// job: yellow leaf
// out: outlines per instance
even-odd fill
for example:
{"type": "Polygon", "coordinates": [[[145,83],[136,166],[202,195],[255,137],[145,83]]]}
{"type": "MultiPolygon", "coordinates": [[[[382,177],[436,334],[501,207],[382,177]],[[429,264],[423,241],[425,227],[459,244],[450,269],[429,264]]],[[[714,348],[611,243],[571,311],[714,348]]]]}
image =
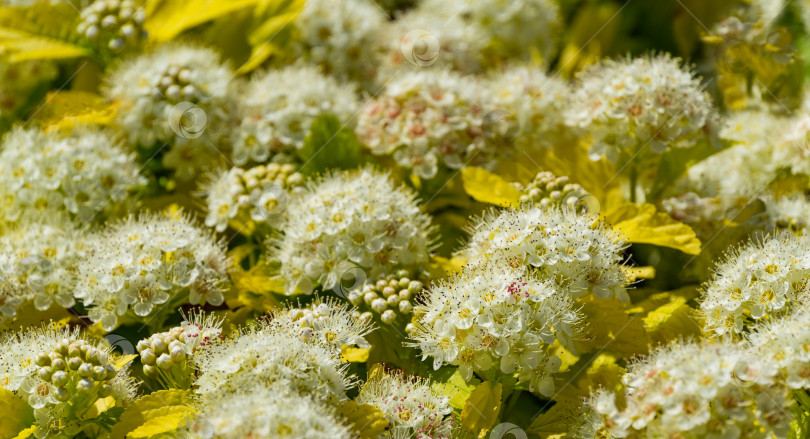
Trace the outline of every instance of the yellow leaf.
{"type": "Polygon", "coordinates": [[[150,39],[158,43],[170,40],[186,30],[244,8],[256,5],[259,0],[148,0],[146,4],[147,19],[144,25],[150,39]]]}
{"type": "Polygon", "coordinates": [[[446,258],[436,255],[432,255],[432,263],[430,267],[431,273],[438,278],[448,276],[453,274],[460,273],[462,269],[467,262],[465,259],[457,257],[446,258]]]}
{"type": "Polygon", "coordinates": [[[191,407],[185,406],[171,406],[158,409],[156,409],[146,421],[146,422],[131,432],[126,435],[127,439],[147,438],[161,434],[172,432],[186,425],[196,414],[196,410],[191,407]]]}
{"type": "Polygon", "coordinates": [[[233,284],[239,289],[258,294],[279,293],[284,293],[284,280],[278,277],[271,267],[265,262],[259,262],[247,271],[241,270],[241,268],[232,269],[230,273],[233,284]]]}
{"type": "Polygon", "coordinates": [[[585,316],[587,340],[575,342],[577,352],[583,353],[598,349],[608,352],[615,352],[626,356],[646,353],[649,349],[649,338],[645,331],[643,321],[640,317],[628,315],[629,304],[620,301],[614,298],[608,299],[603,299],[592,296],[587,296],[577,301],[582,305],[581,311],[585,316]]]}
{"type": "Polygon", "coordinates": [[[701,244],[694,231],[691,227],[672,218],[665,213],[657,212],[655,206],[650,204],[637,205],[630,203],[626,203],[610,210],[604,214],[606,220],[631,243],[642,243],[677,249],[685,253],[695,255],[700,254],[701,244]]]}
{"type": "Polygon", "coordinates": [[[476,167],[464,167],[461,172],[463,184],[466,193],[471,196],[475,200],[503,207],[515,207],[519,204],[520,192],[515,186],[503,178],[484,169],[476,167]]]}
{"type": "Polygon", "coordinates": [[[80,417],[83,419],[91,419],[97,417],[101,413],[112,407],[114,407],[116,403],[115,398],[111,396],[106,397],[97,399],[93,405],[85,414],[80,417]]]}
{"type": "Polygon", "coordinates": [[[656,272],[654,266],[646,266],[636,267],[624,266],[623,269],[627,277],[627,281],[631,283],[641,279],[654,279],[656,272]]]}
{"type": "Polygon", "coordinates": [[[526,432],[535,436],[547,438],[551,435],[567,433],[575,423],[575,416],[581,411],[580,406],[579,399],[563,398],[558,398],[555,398],[555,404],[543,413],[535,417],[526,432]]]}
{"type": "MultiPolygon", "coordinates": [[[[669,293],[661,293],[649,298],[648,301],[655,303],[663,302],[663,304],[649,312],[643,319],[647,331],[651,339],[655,343],[663,344],[675,339],[701,335],[703,325],[698,319],[697,311],[687,304],[688,298],[669,293]]],[[[643,302],[640,306],[646,306],[643,302]]]]}
{"type": "MultiPolygon", "coordinates": [[[[190,402],[191,396],[191,390],[160,390],[144,396],[130,404],[121,415],[118,422],[113,427],[110,433],[111,439],[123,439],[140,427],[146,424],[150,419],[162,416],[167,414],[167,410],[177,407],[183,407],[188,410],[193,410],[186,406],[190,402]]],[[[164,420],[160,422],[165,426],[165,422],[171,420],[164,420]]],[[[185,411],[181,408],[178,412],[185,411]]]]}
{"type": "Polygon", "coordinates": [[[494,386],[488,381],[484,381],[476,387],[468,399],[464,407],[460,416],[461,426],[468,431],[477,433],[488,430],[494,425],[501,407],[502,387],[500,383],[496,383],[494,386]]]}
{"type": "MultiPolygon", "coordinates": [[[[32,426],[22,430],[15,436],[9,436],[7,437],[12,437],[15,439],[25,439],[33,437],[36,430],[36,426],[32,426]]],[[[2,436],[5,437],[7,436],[2,436]]]]}
{"type": "Polygon", "coordinates": [[[33,409],[24,400],[14,393],[4,388],[0,388],[0,413],[3,418],[3,422],[0,422],[0,437],[5,438],[12,438],[16,437],[23,438],[33,433],[33,428],[24,429],[34,423],[33,409]]]}
{"type": "Polygon", "coordinates": [[[251,54],[247,62],[238,69],[239,74],[247,73],[262,65],[267,59],[279,52],[289,37],[291,25],[306,5],[306,0],[261,0],[259,4],[254,11],[254,22],[260,23],[248,34],[248,41],[251,46],[251,54]]]}
{"type": "Polygon", "coordinates": [[[48,310],[42,311],[36,309],[32,301],[26,301],[18,308],[17,313],[9,329],[16,329],[25,328],[31,326],[39,326],[44,322],[48,322],[56,328],[63,327],[68,323],[77,321],[77,318],[63,307],[56,305],[51,306],[48,310]]]}
{"type": "Polygon", "coordinates": [[[363,363],[367,361],[369,357],[370,348],[358,348],[353,346],[343,345],[341,348],[341,362],[359,363],[363,363]]]}
{"type": "Polygon", "coordinates": [[[129,354],[131,355],[124,355],[120,356],[115,359],[113,364],[116,370],[119,370],[126,365],[136,358],[139,355],[133,354],[129,354]]]}
{"type": "Polygon", "coordinates": [[[78,126],[88,125],[107,126],[113,123],[118,107],[117,103],[109,104],[100,96],[94,93],[73,90],[75,91],[50,91],[44,100],[45,104],[32,120],[38,123],[48,131],[66,130],[78,126]]]}
{"type": "Polygon", "coordinates": [[[550,347],[549,353],[558,357],[562,362],[560,366],[560,372],[566,371],[572,365],[576,363],[580,358],[561,345],[558,340],[555,340],[553,344],[550,347]]]}
{"type": "Polygon", "coordinates": [[[343,403],[339,412],[348,422],[348,424],[355,438],[364,439],[375,439],[384,433],[389,426],[389,422],[380,409],[374,406],[366,404],[358,404],[354,401],[350,400],[343,403]]]}
{"type": "Polygon", "coordinates": [[[432,383],[431,387],[445,395],[450,397],[450,406],[459,410],[463,409],[472,392],[474,391],[479,380],[474,377],[472,378],[470,383],[465,382],[460,372],[457,369],[454,374],[445,382],[436,382],[432,383]]]}
{"type": "Polygon", "coordinates": [[[66,59],[87,56],[93,54],[89,48],[78,43],[79,37],[75,29],[75,21],[79,14],[75,7],[67,2],[47,2],[41,1],[27,7],[0,7],[0,51],[12,63],[30,60],[53,59],[66,59]]]}

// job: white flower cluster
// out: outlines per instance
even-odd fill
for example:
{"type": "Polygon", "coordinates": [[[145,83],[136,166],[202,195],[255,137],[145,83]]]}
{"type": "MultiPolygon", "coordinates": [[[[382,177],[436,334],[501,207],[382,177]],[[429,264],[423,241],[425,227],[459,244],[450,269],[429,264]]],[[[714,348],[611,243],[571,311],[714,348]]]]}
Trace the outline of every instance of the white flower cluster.
{"type": "Polygon", "coordinates": [[[267,222],[279,218],[283,213],[291,193],[299,193],[305,178],[295,170],[294,164],[265,164],[246,169],[236,167],[216,173],[204,187],[203,192],[206,199],[208,213],[205,220],[206,226],[215,228],[217,232],[223,232],[234,220],[239,219],[240,226],[234,227],[241,233],[249,234],[253,230],[241,230],[249,224],[248,219],[257,222],[267,222]]]}
{"type": "Polygon", "coordinates": [[[200,312],[186,316],[180,326],[176,326],[165,332],[152,334],[149,338],[139,341],[137,345],[137,349],[140,355],[144,374],[148,377],[157,379],[166,388],[177,388],[186,389],[190,387],[196,373],[200,352],[221,338],[223,320],[200,312]]]}
{"type": "Polygon", "coordinates": [[[101,48],[117,51],[123,50],[126,46],[132,47],[137,45],[145,34],[143,27],[145,16],[145,11],[143,7],[138,6],[134,0],[97,0],[81,11],[81,21],[77,27],[78,32],[91,42],[99,44],[101,48]]]}
{"type": "Polygon", "coordinates": [[[77,269],[80,259],[83,255],[83,233],[73,223],[58,215],[39,218],[24,218],[15,228],[10,228],[0,235],[0,323],[15,316],[18,307],[24,300],[32,300],[35,307],[42,311],[47,310],[55,301],[60,307],[69,308],[75,304],[74,295],[77,269]]]}
{"type": "Polygon", "coordinates": [[[341,337],[361,340],[363,335],[352,332],[341,332],[339,328],[323,327],[317,331],[292,319],[293,314],[289,313],[285,316],[262,321],[260,327],[242,329],[238,336],[207,348],[199,359],[199,376],[195,384],[198,393],[206,397],[213,397],[263,385],[267,386],[276,384],[285,386],[291,390],[316,397],[325,401],[341,401],[347,399],[346,392],[356,384],[354,379],[346,375],[347,365],[340,364],[340,348],[336,341],[341,337]],[[324,336],[313,336],[313,332],[321,334],[332,332],[337,338],[330,340],[324,336]]]}
{"type": "Polygon", "coordinates": [[[305,193],[292,197],[287,207],[287,218],[278,228],[283,231],[283,236],[270,242],[270,259],[281,262],[280,274],[286,284],[286,293],[291,294],[301,292],[310,294],[317,285],[327,290],[339,287],[347,272],[357,278],[359,271],[368,277],[375,277],[382,273],[388,273],[398,268],[417,266],[426,262],[431,244],[430,218],[423,212],[409,189],[394,182],[389,175],[368,168],[358,170],[332,173],[308,184],[305,193]]]}
{"type": "Polygon", "coordinates": [[[528,271],[540,273],[541,278],[553,281],[560,290],[574,297],[579,297],[591,293],[600,298],[616,297],[623,301],[630,300],[625,290],[626,278],[621,263],[625,242],[619,235],[597,220],[591,213],[556,207],[545,208],[531,205],[524,205],[516,210],[493,211],[480,218],[470,231],[471,235],[469,243],[458,253],[470,261],[504,260],[516,267],[527,267],[528,271]]]}
{"type": "Polygon", "coordinates": [[[403,438],[424,439],[450,439],[453,425],[451,420],[447,417],[452,411],[449,397],[430,385],[429,381],[416,377],[407,376],[401,373],[390,373],[382,372],[377,376],[372,377],[364,385],[355,401],[359,404],[368,404],[379,408],[390,422],[390,428],[380,437],[395,439],[403,438]]]}
{"type": "Polygon", "coordinates": [[[76,294],[89,309],[89,318],[95,322],[100,321],[105,330],[110,331],[115,328],[120,317],[131,311],[137,316],[142,318],[153,314],[154,307],[163,305],[173,311],[175,306],[183,303],[219,305],[223,303],[227,279],[227,263],[223,246],[207,231],[196,226],[185,215],[152,215],[143,214],[138,219],[132,218],[109,228],[88,240],[86,255],[80,262],[76,294]]]}
{"type": "Polygon", "coordinates": [[[499,261],[494,263],[467,265],[461,274],[447,281],[434,283],[425,295],[424,304],[416,307],[417,320],[410,335],[415,340],[413,344],[421,350],[423,358],[433,357],[434,370],[445,364],[457,365],[463,378],[468,381],[474,372],[487,373],[493,366],[505,374],[517,373],[520,381],[526,383],[533,390],[550,397],[554,389],[553,374],[559,371],[561,360],[546,349],[556,340],[573,350],[572,341],[580,336],[580,317],[571,298],[560,291],[552,281],[542,281],[531,275],[524,274],[499,261]]]}
{"type": "Polygon", "coordinates": [[[488,90],[471,77],[466,77],[444,70],[424,69],[399,75],[388,84],[381,95],[363,104],[358,119],[356,132],[360,140],[376,155],[392,155],[398,164],[424,179],[430,179],[436,176],[441,166],[452,169],[458,169],[466,165],[477,165],[490,166],[499,154],[505,154],[488,141],[485,120],[492,100],[488,90]]]}
{"type": "Polygon", "coordinates": [[[315,67],[303,65],[289,67],[255,76],[245,88],[239,110],[240,125],[232,133],[233,160],[236,165],[243,165],[250,161],[261,163],[271,159],[275,161],[295,158],[295,150],[302,148],[313,120],[323,114],[333,115],[345,126],[353,128],[353,119],[359,106],[353,87],[321,73],[315,67]]]}
{"type": "Polygon", "coordinates": [[[716,268],[713,277],[703,286],[701,307],[706,319],[705,325],[708,332],[720,335],[730,332],[741,333],[748,319],[759,320],[765,318],[773,318],[795,307],[795,301],[804,296],[810,276],[810,238],[805,235],[797,236],[791,233],[779,233],[740,247],[732,252],[716,268]]]}
{"type": "Polygon", "coordinates": [[[548,65],[558,51],[558,36],[561,30],[561,17],[558,3],[552,0],[515,0],[511,1],[495,0],[425,0],[417,7],[443,17],[458,16],[462,18],[464,25],[475,29],[487,43],[493,56],[498,55],[489,62],[503,61],[497,57],[509,59],[528,59],[532,54],[537,55],[548,65]]]}
{"type": "Polygon", "coordinates": [[[294,22],[295,29],[292,44],[292,53],[296,59],[302,59],[320,67],[324,73],[331,74],[342,80],[351,79],[371,87],[375,79],[384,41],[382,37],[387,18],[381,9],[371,0],[309,0],[294,22]]]}
{"type": "Polygon", "coordinates": [[[132,402],[135,396],[135,387],[133,381],[128,375],[128,366],[115,368],[111,349],[91,340],[82,338],[77,330],[46,327],[41,329],[31,329],[2,335],[0,346],[0,387],[22,395],[34,410],[37,421],[36,437],[73,437],[90,424],[80,417],[100,399],[111,395],[118,406],[132,402]]]}
{"type": "Polygon", "coordinates": [[[627,160],[648,149],[657,155],[671,148],[689,147],[696,143],[697,138],[706,134],[713,117],[711,97],[703,90],[699,81],[688,69],[680,67],[681,61],[666,54],[618,60],[606,60],[587,68],[578,74],[571,105],[566,114],[570,125],[583,129],[592,137],[591,158],[595,160],[605,155],[609,161],[627,160]]]}
{"type": "Polygon", "coordinates": [[[266,387],[261,386],[207,400],[203,405],[201,412],[192,423],[189,437],[201,439],[282,438],[335,439],[348,439],[352,437],[347,427],[343,425],[332,409],[320,401],[293,393],[278,385],[266,387]]]}
{"type": "Polygon", "coordinates": [[[597,391],[588,402],[589,422],[575,437],[597,437],[638,438],[647,437],[710,438],[732,437],[737,438],[756,438],[785,437],[791,422],[789,394],[781,387],[759,386],[741,379],[736,373],[745,358],[744,350],[730,344],[687,343],[675,342],[654,352],[651,356],[633,363],[624,379],[624,392],[621,405],[616,395],[604,390],[597,391]]]}
{"type": "Polygon", "coordinates": [[[78,129],[74,135],[63,137],[59,135],[45,133],[37,129],[16,129],[7,135],[0,150],[0,213],[5,213],[5,221],[14,222],[25,209],[51,209],[67,211],[84,221],[95,219],[102,212],[111,211],[123,202],[134,187],[142,182],[134,157],[120,149],[108,134],[88,129],[78,129]]]}
{"type": "Polygon", "coordinates": [[[792,389],[810,389],[810,312],[805,308],[801,308],[787,316],[757,325],[747,338],[748,354],[746,365],[745,377],[753,383],[764,385],[783,384],[792,389]]]}
{"type": "Polygon", "coordinates": [[[202,169],[221,159],[221,153],[216,148],[220,147],[227,121],[233,115],[233,97],[231,81],[234,75],[230,67],[222,62],[219,55],[211,49],[180,45],[167,45],[122,64],[106,78],[105,96],[119,103],[118,123],[132,145],[150,150],[156,146],[169,148],[163,157],[163,165],[176,171],[178,178],[189,179],[202,169]]]}
{"type": "Polygon", "coordinates": [[[769,226],[774,228],[798,231],[803,231],[807,226],[810,219],[810,204],[807,198],[804,194],[794,194],[780,197],[770,195],[763,197],[763,201],[765,205],[767,221],[769,226]]]}
{"type": "Polygon", "coordinates": [[[497,109],[505,112],[504,117],[510,118],[514,126],[508,128],[515,131],[516,147],[526,149],[535,146],[548,147],[559,144],[570,137],[570,131],[566,126],[565,110],[572,92],[568,84],[563,80],[546,75],[542,69],[534,67],[517,66],[508,69],[494,76],[487,85],[492,88],[497,109]]]}

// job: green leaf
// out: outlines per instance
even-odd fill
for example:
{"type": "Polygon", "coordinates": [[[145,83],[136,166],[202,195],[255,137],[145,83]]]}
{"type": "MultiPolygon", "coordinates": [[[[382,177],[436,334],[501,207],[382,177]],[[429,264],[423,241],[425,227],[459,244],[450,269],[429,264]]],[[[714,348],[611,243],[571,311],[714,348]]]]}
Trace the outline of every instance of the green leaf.
{"type": "Polygon", "coordinates": [[[0,425],[0,437],[5,438],[24,437],[25,428],[33,424],[34,420],[33,409],[24,400],[14,393],[1,387],[0,390],[0,412],[5,420],[0,425]]]}
{"type": "Polygon", "coordinates": [[[92,55],[90,48],[83,43],[75,28],[79,15],[75,7],[67,2],[52,2],[40,1],[28,7],[0,7],[0,51],[11,63],[31,60],[54,59],[68,59],[92,55]]]}
{"type": "Polygon", "coordinates": [[[657,212],[655,206],[648,204],[637,205],[630,203],[625,203],[610,210],[604,215],[606,220],[631,243],[641,243],[673,248],[692,255],[700,254],[702,244],[691,227],[672,218],[665,213],[657,212]]]}
{"type": "Polygon", "coordinates": [[[466,403],[462,411],[460,418],[461,425],[465,430],[476,433],[489,430],[494,425],[501,407],[502,389],[502,385],[497,382],[494,386],[488,381],[484,381],[475,388],[466,403]]]}
{"type": "Polygon", "coordinates": [[[256,5],[260,0],[148,0],[145,7],[147,17],[144,26],[151,40],[158,43],[165,42],[172,39],[186,30],[244,8],[256,5]]]}
{"type": "Polygon", "coordinates": [[[501,177],[484,169],[476,167],[469,166],[462,169],[461,173],[464,188],[467,194],[471,196],[475,200],[503,207],[518,207],[521,192],[514,185],[501,177]]]}
{"type": "Polygon", "coordinates": [[[300,157],[304,163],[299,172],[305,175],[319,174],[331,169],[351,169],[363,164],[362,147],[352,130],[344,127],[336,117],[328,114],[318,116],[312,123],[309,134],[305,140],[303,148],[298,151],[300,157]]]}

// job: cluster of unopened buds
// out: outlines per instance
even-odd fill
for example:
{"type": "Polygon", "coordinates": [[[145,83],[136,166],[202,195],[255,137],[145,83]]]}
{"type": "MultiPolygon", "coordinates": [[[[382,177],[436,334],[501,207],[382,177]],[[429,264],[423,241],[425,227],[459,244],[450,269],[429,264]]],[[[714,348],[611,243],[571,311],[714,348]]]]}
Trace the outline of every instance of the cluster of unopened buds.
{"type": "Polygon", "coordinates": [[[144,375],[157,380],[166,388],[178,388],[185,389],[190,388],[194,377],[194,368],[190,357],[202,347],[207,346],[217,339],[222,338],[220,329],[213,327],[203,327],[197,323],[185,321],[180,326],[174,327],[166,332],[154,334],[148,338],[138,342],[137,347],[143,366],[144,375]]]}
{"type": "MultiPolygon", "coordinates": [[[[304,177],[296,171],[294,165],[272,163],[264,165],[258,165],[246,170],[241,168],[231,168],[213,179],[206,189],[208,210],[206,226],[215,227],[217,231],[224,231],[231,220],[238,219],[240,224],[249,223],[248,219],[261,223],[270,219],[283,212],[283,205],[289,192],[293,193],[303,185],[304,177]]],[[[241,227],[234,226],[239,232],[243,231],[241,227]]]]}
{"type": "Polygon", "coordinates": [[[95,393],[99,397],[105,397],[111,394],[112,386],[109,381],[115,377],[117,373],[116,369],[108,362],[107,352],[97,348],[82,340],[71,341],[63,338],[51,351],[42,352],[36,356],[36,365],[39,366],[38,375],[44,382],[49,383],[53,386],[53,397],[60,402],[65,402],[75,397],[80,401],[84,401],[89,407],[98,399],[90,396],[95,393]]]}
{"type": "Polygon", "coordinates": [[[532,181],[525,186],[516,184],[521,191],[521,195],[519,200],[521,204],[526,203],[537,204],[544,207],[569,205],[569,207],[576,207],[576,205],[582,198],[588,194],[579,184],[569,182],[569,178],[565,176],[558,177],[550,172],[539,172],[532,181]]]}
{"type": "MultiPolygon", "coordinates": [[[[414,308],[412,302],[416,295],[420,293],[423,288],[423,283],[418,280],[413,279],[408,271],[401,270],[393,274],[382,276],[374,283],[368,283],[349,292],[347,299],[359,309],[354,311],[354,317],[364,321],[371,321],[376,313],[382,322],[389,325],[394,323],[400,316],[409,316],[414,308]]],[[[408,323],[408,328],[412,325],[408,323]]]]}
{"type": "Polygon", "coordinates": [[[81,21],[77,28],[78,32],[92,42],[105,42],[108,48],[114,51],[119,51],[128,46],[136,46],[144,33],[143,26],[145,18],[145,12],[143,8],[137,6],[133,0],[97,0],[81,12],[81,21]]]}

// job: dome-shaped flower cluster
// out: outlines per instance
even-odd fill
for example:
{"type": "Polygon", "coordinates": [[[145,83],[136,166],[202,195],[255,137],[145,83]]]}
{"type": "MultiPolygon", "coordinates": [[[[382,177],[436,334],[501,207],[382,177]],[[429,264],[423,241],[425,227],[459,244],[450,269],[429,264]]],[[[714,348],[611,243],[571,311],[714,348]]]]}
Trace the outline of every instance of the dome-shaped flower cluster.
{"type": "Polygon", "coordinates": [[[503,112],[503,123],[512,124],[504,135],[515,136],[516,147],[525,149],[538,146],[547,147],[559,144],[570,139],[570,131],[566,126],[565,111],[572,92],[568,84],[559,78],[547,76],[542,69],[534,67],[515,66],[495,75],[488,84],[492,89],[497,109],[503,112]]]}
{"type": "Polygon", "coordinates": [[[320,67],[323,72],[344,80],[353,79],[371,88],[376,78],[376,67],[382,52],[383,32],[387,17],[380,8],[371,0],[313,0],[307,2],[300,14],[295,19],[292,52],[296,60],[301,59],[320,67]]]}
{"type": "Polygon", "coordinates": [[[357,319],[351,313],[348,306],[341,304],[335,300],[317,298],[306,307],[296,307],[272,313],[271,325],[280,326],[290,325],[302,328],[305,339],[319,342],[331,347],[337,351],[343,346],[357,346],[361,348],[371,348],[370,344],[364,337],[373,330],[371,322],[357,319]]]}
{"type": "Polygon", "coordinates": [[[219,151],[227,120],[232,117],[234,105],[231,80],[235,77],[229,66],[221,61],[219,55],[211,49],[182,45],[168,45],[122,64],[106,78],[105,97],[120,103],[117,122],[131,144],[151,151],[156,145],[163,154],[163,166],[175,170],[179,178],[189,179],[201,169],[221,160],[223,152],[219,151]]]}
{"type": "Polygon", "coordinates": [[[189,437],[203,439],[219,438],[226,439],[286,437],[293,438],[322,439],[349,439],[353,436],[330,407],[320,401],[288,391],[280,385],[266,387],[262,386],[231,393],[221,397],[208,399],[203,403],[200,415],[191,424],[189,437]]]}
{"type": "Polygon", "coordinates": [[[431,386],[429,381],[416,377],[407,376],[401,373],[388,373],[382,372],[365,383],[355,401],[359,404],[368,404],[379,408],[390,423],[390,427],[381,438],[450,439],[452,430],[452,422],[447,416],[453,411],[449,403],[451,398],[431,386]]]}
{"type": "Polygon", "coordinates": [[[573,349],[572,341],[582,336],[579,323],[581,318],[569,296],[561,292],[553,282],[540,280],[531,275],[514,270],[509,265],[496,262],[487,264],[474,264],[466,266],[460,275],[445,281],[436,282],[426,293],[423,304],[417,306],[415,312],[418,318],[410,335],[416,341],[412,344],[420,349],[424,358],[433,357],[433,366],[436,370],[444,364],[457,365],[463,378],[468,381],[475,371],[485,373],[492,368],[498,369],[504,374],[518,373],[518,378],[534,391],[550,396],[554,389],[553,374],[559,371],[561,360],[547,349],[555,340],[573,349]]]}
{"type": "Polygon", "coordinates": [[[270,160],[276,162],[294,159],[296,150],[302,148],[313,120],[323,114],[333,115],[345,126],[353,128],[353,120],[359,105],[353,88],[319,72],[314,66],[298,65],[275,71],[270,71],[253,78],[245,88],[239,110],[240,126],[232,133],[233,160],[236,165],[243,165],[250,161],[260,163],[270,160]]]}
{"type": "Polygon", "coordinates": [[[742,332],[749,319],[758,320],[765,318],[772,318],[785,313],[796,306],[796,300],[804,296],[810,276],[810,243],[805,235],[797,236],[791,233],[779,233],[734,249],[717,267],[711,279],[703,286],[701,308],[705,316],[707,331],[718,335],[742,332]]]}
{"type": "Polygon", "coordinates": [[[488,140],[486,117],[493,109],[489,92],[474,79],[443,70],[426,69],[402,74],[391,80],[379,96],[366,102],[360,110],[356,131],[359,138],[375,155],[392,155],[399,165],[426,179],[434,178],[441,168],[458,169],[466,165],[491,165],[498,156],[505,153],[488,140]]]}
{"type": "Polygon", "coordinates": [[[624,301],[629,300],[625,289],[626,277],[622,269],[622,252],[626,245],[621,236],[596,219],[591,213],[556,207],[545,208],[526,204],[517,210],[493,211],[480,218],[471,229],[469,243],[460,251],[460,255],[471,261],[503,260],[515,267],[523,267],[553,282],[564,292],[574,297],[592,293],[601,298],[616,297],[624,301]]]}
{"type": "Polygon", "coordinates": [[[304,393],[326,401],[341,401],[347,399],[346,391],[356,385],[355,379],[346,375],[347,365],[340,364],[340,347],[336,347],[334,341],[325,341],[324,337],[313,337],[312,328],[288,319],[266,320],[261,326],[242,330],[239,335],[209,347],[199,359],[199,376],[195,383],[197,392],[208,398],[237,391],[276,384],[282,385],[294,391],[304,393]]]}
{"type": "Polygon", "coordinates": [[[659,154],[671,148],[690,147],[707,132],[714,116],[710,97],[703,89],[699,81],[691,72],[680,65],[681,61],[668,55],[658,55],[619,60],[607,60],[588,67],[578,75],[571,105],[566,114],[570,125],[584,129],[592,138],[590,154],[594,160],[605,155],[612,162],[629,160],[649,151],[659,154]]]}
{"type": "Polygon", "coordinates": [[[624,379],[624,395],[616,395],[604,390],[598,391],[589,399],[586,424],[574,437],[669,437],[692,438],[720,437],[755,438],[784,437],[791,421],[789,396],[783,388],[757,385],[744,380],[738,372],[745,360],[744,350],[732,345],[676,342],[666,347],[660,348],[649,357],[633,363],[624,379]]]}
{"type": "Polygon", "coordinates": [[[47,310],[55,301],[60,307],[71,308],[75,303],[74,295],[77,269],[84,250],[82,230],[58,215],[37,218],[26,218],[22,223],[0,235],[0,303],[0,322],[15,316],[17,307],[25,300],[33,300],[34,306],[39,310],[47,310]]]}
{"type": "Polygon", "coordinates": [[[246,170],[236,167],[222,171],[211,178],[202,191],[206,199],[208,213],[205,220],[206,226],[215,228],[217,232],[223,232],[234,220],[238,220],[239,225],[234,225],[235,230],[247,234],[253,230],[246,230],[251,220],[255,222],[265,222],[279,218],[283,214],[290,194],[300,192],[304,179],[290,163],[282,165],[271,163],[266,165],[258,165],[246,170]]]}
{"type": "Polygon", "coordinates": [[[145,214],[110,227],[99,234],[88,239],[86,255],[80,262],[76,294],[89,309],[88,314],[91,320],[101,323],[107,331],[114,329],[119,319],[130,311],[142,318],[152,315],[155,308],[173,307],[182,303],[219,305],[223,302],[227,279],[227,263],[223,247],[209,232],[196,226],[184,215],[153,215],[145,214]]]}
{"type": "Polygon", "coordinates": [[[800,308],[790,315],[755,326],[747,338],[748,355],[746,359],[745,378],[760,385],[771,385],[775,382],[785,385],[792,389],[810,389],[810,312],[805,308],[800,308]]]}
{"type": "Polygon", "coordinates": [[[422,212],[411,191],[393,181],[389,175],[367,168],[359,170],[331,173],[309,184],[305,192],[291,198],[287,207],[287,218],[278,228],[283,231],[283,236],[270,242],[270,259],[281,262],[280,276],[285,282],[288,295],[298,292],[311,293],[314,287],[319,286],[326,290],[339,287],[343,278],[374,277],[401,267],[413,267],[426,262],[431,243],[430,218],[422,212]]]}
{"type": "Polygon", "coordinates": [[[111,212],[125,200],[132,189],[143,181],[134,158],[119,147],[109,134],[88,128],[77,130],[73,135],[67,136],[42,132],[38,129],[16,129],[7,135],[0,150],[0,212],[5,214],[5,221],[15,221],[25,209],[50,209],[66,211],[84,221],[96,219],[103,211],[111,212]]]}

